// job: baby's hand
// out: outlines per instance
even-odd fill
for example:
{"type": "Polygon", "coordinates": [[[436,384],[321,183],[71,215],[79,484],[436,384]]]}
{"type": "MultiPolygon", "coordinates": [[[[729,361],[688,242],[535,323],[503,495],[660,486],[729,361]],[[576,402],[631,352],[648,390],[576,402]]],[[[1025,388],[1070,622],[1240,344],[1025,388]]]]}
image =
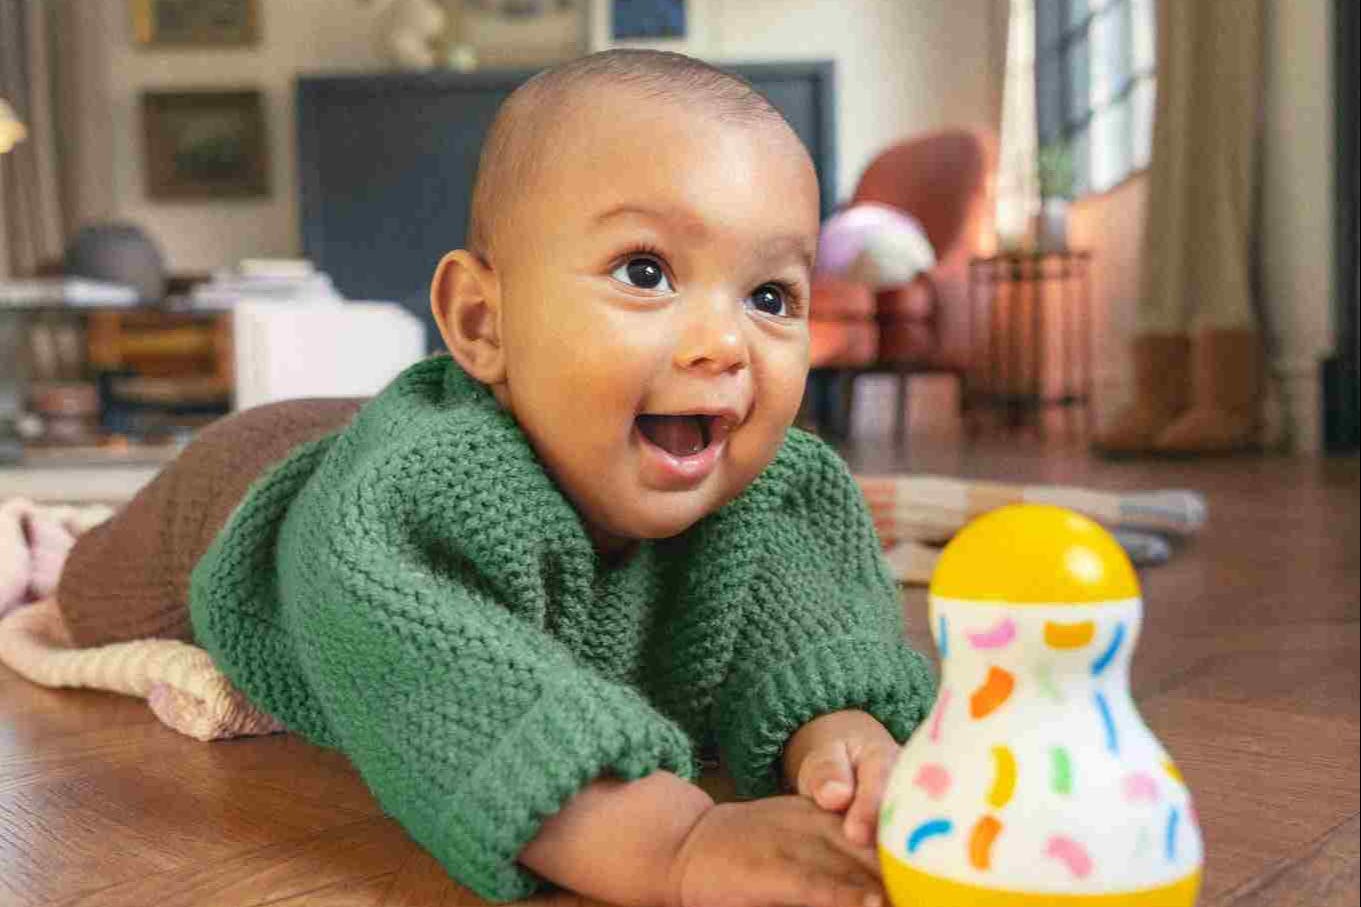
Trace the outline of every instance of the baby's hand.
{"type": "Polygon", "coordinates": [[[853,843],[870,846],[874,840],[879,811],[890,775],[900,748],[885,732],[880,739],[856,736],[827,740],[808,752],[799,769],[796,788],[799,794],[810,799],[823,809],[836,813],[845,813],[844,832],[853,843]]]}
{"type": "Polygon", "coordinates": [[[781,796],[750,802],[720,804],[709,809],[686,836],[670,871],[671,907],[880,907],[885,901],[874,849],[853,843],[841,832],[839,819],[803,797],[781,796]]]}

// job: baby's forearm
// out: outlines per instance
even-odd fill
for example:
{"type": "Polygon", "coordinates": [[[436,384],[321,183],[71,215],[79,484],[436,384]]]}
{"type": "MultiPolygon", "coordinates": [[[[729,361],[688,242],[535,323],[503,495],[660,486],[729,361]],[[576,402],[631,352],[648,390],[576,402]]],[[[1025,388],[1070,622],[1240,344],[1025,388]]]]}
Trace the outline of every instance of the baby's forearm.
{"type": "Polygon", "coordinates": [[[520,854],[519,862],[535,873],[571,891],[625,907],[636,905],[652,907],[669,904],[674,896],[669,883],[672,865],[685,837],[704,814],[715,805],[713,800],[698,787],[669,772],[658,772],[633,782],[603,779],[591,783],[544,823],[538,834],[520,854]]]}

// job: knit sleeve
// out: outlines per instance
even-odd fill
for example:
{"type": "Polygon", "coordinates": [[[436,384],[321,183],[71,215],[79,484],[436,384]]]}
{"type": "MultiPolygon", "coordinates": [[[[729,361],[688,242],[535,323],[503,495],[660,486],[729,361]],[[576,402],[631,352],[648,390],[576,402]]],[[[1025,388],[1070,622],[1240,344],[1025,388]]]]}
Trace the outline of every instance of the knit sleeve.
{"type": "Polygon", "coordinates": [[[470,538],[487,549],[470,560],[449,544],[449,527],[426,522],[466,504],[470,496],[423,487],[373,481],[361,471],[341,485],[314,483],[303,490],[285,517],[271,502],[288,496],[290,470],[277,470],[239,512],[196,573],[196,630],[199,640],[246,694],[312,740],[344,751],[382,806],[459,881],[486,899],[503,902],[528,897],[543,883],[515,861],[542,824],[588,783],[604,775],[632,781],[661,769],[694,779],[690,738],[631,686],[600,674],[549,633],[542,610],[526,609],[473,562],[488,564],[528,583],[539,570],[516,559],[494,530],[470,538]],[[277,565],[278,588],[248,582],[249,576],[266,574],[270,561],[277,565]],[[425,499],[419,514],[409,502],[425,499]]]}
{"type": "Polygon", "coordinates": [[[345,751],[385,809],[443,864],[451,876],[486,898],[502,902],[526,897],[539,888],[539,881],[515,861],[542,824],[590,781],[607,774],[631,781],[661,769],[692,778],[688,739],[625,685],[609,682],[578,666],[545,635],[521,626],[504,610],[471,591],[450,594],[437,602],[376,585],[371,577],[348,576],[336,583],[336,596],[298,618],[297,632],[326,642],[305,648],[302,663],[345,751]]]}
{"type": "Polygon", "coordinates": [[[313,583],[317,594],[299,597],[291,622],[300,662],[337,739],[382,805],[461,882],[482,896],[499,902],[527,897],[540,883],[515,860],[543,823],[589,782],[605,774],[632,781],[660,769],[693,778],[689,738],[627,685],[608,680],[576,662],[559,642],[501,606],[472,578],[464,585],[449,585],[407,560],[399,570],[379,570],[377,559],[346,563],[319,551],[316,569],[298,580],[313,583]]]}
{"type": "Polygon", "coordinates": [[[743,796],[766,796],[779,790],[783,749],[794,732],[811,719],[837,710],[860,709],[870,713],[903,743],[929,711],[935,695],[935,677],[926,659],[908,646],[903,637],[901,602],[883,559],[863,498],[841,459],[819,440],[794,432],[779,456],[749,496],[730,509],[722,535],[732,535],[734,549],[748,538],[761,540],[746,559],[752,566],[734,633],[730,672],[718,690],[714,706],[718,740],[726,764],[743,796]]]}

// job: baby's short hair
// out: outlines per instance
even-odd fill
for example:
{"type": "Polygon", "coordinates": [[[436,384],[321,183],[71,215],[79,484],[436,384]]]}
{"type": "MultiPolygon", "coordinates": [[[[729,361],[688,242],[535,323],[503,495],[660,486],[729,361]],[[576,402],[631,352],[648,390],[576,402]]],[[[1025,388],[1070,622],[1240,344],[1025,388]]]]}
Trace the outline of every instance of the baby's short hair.
{"type": "Polygon", "coordinates": [[[551,125],[559,121],[568,103],[582,99],[587,89],[604,84],[635,90],[644,98],[703,103],[706,114],[743,123],[776,123],[790,129],[782,114],[745,79],[699,60],[677,53],[651,50],[617,49],[584,56],[538,73],[514,91],[500,107],[484,141],[473,191],[467,242],[469,249],[488,262],[499,218],[513,192],[531,184],[551,125]]]}

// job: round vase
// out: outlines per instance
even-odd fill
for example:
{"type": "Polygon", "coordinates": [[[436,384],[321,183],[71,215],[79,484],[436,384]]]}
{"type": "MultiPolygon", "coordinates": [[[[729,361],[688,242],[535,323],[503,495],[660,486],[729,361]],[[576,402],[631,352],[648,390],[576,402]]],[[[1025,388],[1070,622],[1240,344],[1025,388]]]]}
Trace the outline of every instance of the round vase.
{"type": "Polygon", "coordinates": [[[898,907],[912,905],[1189,907],[1196,902],[1204,848],[1188,789],[1172,761],[1138,714],[1129,692],[1129,667],[1141,626],[1142,606],[1137,579],[1125,553],[1104,528],[1068,510],[1042,505],[1017,505],[994,511],[964,528],[942,554],[930,585],[930,621],[942,666],[940,693],[930,715],[903,749],[889,783],[880,820],[879,849],[887,892],[898,907]]]}

